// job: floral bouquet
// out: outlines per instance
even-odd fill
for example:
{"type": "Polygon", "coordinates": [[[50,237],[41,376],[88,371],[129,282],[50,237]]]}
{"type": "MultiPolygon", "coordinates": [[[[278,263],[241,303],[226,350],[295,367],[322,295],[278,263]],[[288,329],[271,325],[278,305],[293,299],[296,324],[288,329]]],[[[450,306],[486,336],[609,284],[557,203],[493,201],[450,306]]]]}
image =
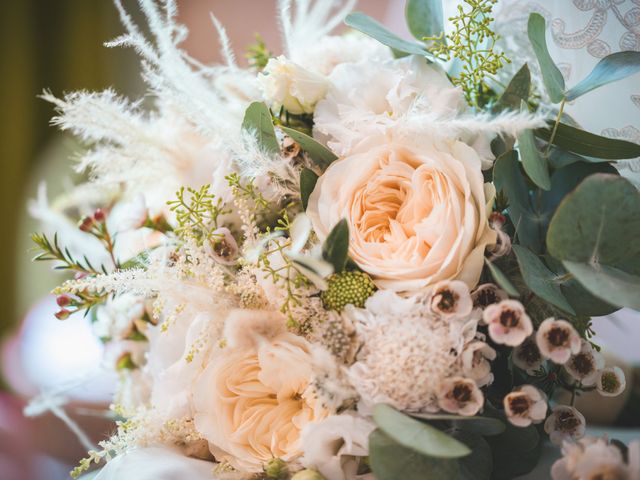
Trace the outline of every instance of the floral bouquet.
{"type": "Polygon", "coordinates": [[[249,68],[238,67],[223,26],[213,16],[226,64],[202,65],[179,48],[187,33],[177,22],[175,1],[139,0],[149,27],[142,30],[116,0],[126,33],[107,45],[136,48],[153,103],[149,111],[108,91],[44,97],[58,107],[54,124],[79,136],[89,147],[76,165],[88,178],[49,207],[44,193],[33,210],[54,233],[33,235],[41,251],[36,257],[74,274],[56,289],[59,320],[83,311],[105,345],[105,365],[118,373],[120,382],[112,407],[118,430],[81,461],[73,476],[99,465],[98,479],[149,478],[316,480],[352,479],[407,480],[430,478],[508,479],[535,468],[544,440],[562,446],[565,456],[553,465],[553,478],[639,478],[640,444],[585,437],[585,418],[574,406],[576,397],[587,390],[614,397],[626,387],[621,369],[604,363],[589,320],[624,307],[640,309],[640,192],[615,169],[615,162],[640,156],[640,145],[584,132],[563,110],[565,104],[594,89],[640,71],[640,53],[627,51],[605,56],[588,76],[569,89],[546,47],[544,17],[531,13],[527,33],[538,63],[518,65],[516,76],[501,82],[500,69],[510,63],[491,28],[493,0],[464,0],[445,28],[439,0],[408,0],[405,14],[415,42],[399,38],[368,16],[351,12],[354,0],[283,0],[278,3],[284,54],[275,56],[260,39],[248,50],[249,68]],[[336,37],[329,33],[343,21],[353,30],[336,37]]]}

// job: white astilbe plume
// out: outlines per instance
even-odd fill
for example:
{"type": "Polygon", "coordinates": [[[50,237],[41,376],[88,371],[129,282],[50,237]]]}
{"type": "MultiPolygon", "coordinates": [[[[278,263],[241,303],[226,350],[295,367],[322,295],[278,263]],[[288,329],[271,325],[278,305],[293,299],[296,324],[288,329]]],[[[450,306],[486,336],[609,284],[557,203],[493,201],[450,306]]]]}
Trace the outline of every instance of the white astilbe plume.
{"type": "Polygon", "coordinates": [[[279,0],[278,4],[279,18],[282,32],[284,53],[293,61],[299,61],[304,55],[305,50],[310,46],[315,44],[323,37],[327,35],[342,22],[346,15],[351,12],[356,4],[356,0],[292,0],[279,0]]]}
{"type": "Polygon", "coordinates": [[[227,34],[226,30],[219,20],[212,14],[210,14],[211,19],[213,24],[217,31],[220,40],[221,48],[221,52],[226,61],[228,67],[232,68],[236,68],[238,67],[233,49],[232,49],[230,40],[227,34]]]}

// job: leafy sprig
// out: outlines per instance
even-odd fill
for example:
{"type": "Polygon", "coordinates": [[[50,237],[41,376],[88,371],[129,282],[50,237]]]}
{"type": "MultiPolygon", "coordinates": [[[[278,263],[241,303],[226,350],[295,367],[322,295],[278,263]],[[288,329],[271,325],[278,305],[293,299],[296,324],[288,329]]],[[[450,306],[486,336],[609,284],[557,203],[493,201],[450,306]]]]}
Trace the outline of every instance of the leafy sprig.
{"type": "Polygon", "coordinates": [[[31,236],[32,240],[41,251],[33,258],[33,261],[59,261],[60,263],[54,266],[54,269],[63,270],[69,270],[78,273],[95,275],[107,273],[105,266],[101,264],[99,268],[94,267],[85,254],[82,260],[76,259],[70,252],[68,248],[59,246],[57,232],[54,236],[52,241],[44,234],[38,234],[36,233],[31,236]]]}
{"type": "Polygon", "coordinates": [[[433,42],[429,49],[435,56],[444,61],[449,61],[455,57],[461,62],[462,66],[460,73],[451,80],[462,88],[468,102],[475,107],[480,106],[482,97],[489,89],[486,81],[489,76],[495,75],[502,66],[510,61],[503,53],[495,50],[498,37],[491,28],[491,24],[494,20],[491,15],[493,7],[498,0],[464,0],[464,5],[458,5],[457,15],[449,18],[455,28],[451,33],[446,35],[446,42],[444,33],[436,37],[425,37],[424,40],[433,42]]]}

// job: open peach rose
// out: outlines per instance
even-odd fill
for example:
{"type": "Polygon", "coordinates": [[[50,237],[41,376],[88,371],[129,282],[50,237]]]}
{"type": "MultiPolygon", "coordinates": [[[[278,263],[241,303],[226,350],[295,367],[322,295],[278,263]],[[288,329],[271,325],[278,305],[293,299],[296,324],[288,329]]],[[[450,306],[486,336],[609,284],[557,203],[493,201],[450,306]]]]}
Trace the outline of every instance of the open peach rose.
{"type": "Polygon", "coordinates": [[[459,279],[472,288],[477,284],[482,269],[485,246],[495,242],[496,234],[487,223],[487,205],[492,201],[494,190],[490,184],[484,185],[480,158],[472,148],[461,142],[453,140],[436,142],[427,141],[407,147],[404,142],[359,147],[356,153],[334,162],[320,178],[309,200],[307,212],[320,239],[324,240],[337,222],[346,217],[350,231],[350,255],[360,268],[371,275],[378,287],[397,291],[421,290],[443,280],[459,279]]]}
{"type": "Polygon", "coordinates": [[[264,464],[273,458],[290,461],[301,455],[300,432],[305,425],[324,418],[330,413],[316,400],[308,387],[312,377],[312,357],[309,343],[303,338],[286,331],[281,314],[265,311],[235,310],[228,315],[225,328],[229,345],[217,353],[198,380],[193,399],[196,428],[209,443],[211,451],[218,460],[225,460],[238,469],[250,472],[262,471],[264,464]]]}

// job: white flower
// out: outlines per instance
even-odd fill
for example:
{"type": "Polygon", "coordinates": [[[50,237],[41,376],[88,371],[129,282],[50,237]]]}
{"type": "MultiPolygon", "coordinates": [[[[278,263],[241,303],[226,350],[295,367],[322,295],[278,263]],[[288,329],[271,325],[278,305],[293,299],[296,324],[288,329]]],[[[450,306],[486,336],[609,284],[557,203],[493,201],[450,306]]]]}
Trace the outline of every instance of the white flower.
{"type": "Polygon", "coordinates": [[[519,345],[514,348],[512,354],[512,360],[515,365],[530,374],[536,371],[541,366],[544,361],[537,344],[534,335],[527,338],[519,345]]]}
{"type": "Polygon", "coordinates": [[[490,362],[496,358],[496,351],[483,341],[474,340],[466,346],[462,353],[461,357],[463,372],[465,376],[474,379],[479,386],[487,385],[493,381],[493,375],[491,371],[491,366],[490,362]]]}
{"type": "Polygon", "coordinates": [[[484,396],[476,384],[473,380],[461,377],[452,377],[441,382],[438,391],[438,404],[440,408],[450,413],[454,413],[464,416],[473,416],[481,409],[484,403],[484,396]]]}
{"type": "Polygon", "coordinates": [[[564,368],[574,379],[579,380],[584,386],[590,386],[594,384],[598,376],[598,371],[604,368],[605,364],[603,356],[593,348],[590,342],[583,339],[581,342],[581,347],[579,352],[571,356],[568,361],[564,364],[564,368]]]}
{"type": "Polygon", "coordinates": [[[542,355],[550,359],[557,364],[565,364],[573,354],[577,354],[581,348],[581,340],[579,335],[573,326],[567,320],[557,320],[553,318],[548,318],[540,325],[536,334],[536,340],[539,348],[542,355]]]}
{"type": "Polygon", "coordinates": [[[96,320],[93,324],[93,328],[95,333],[98,337],[119,340],[124,339],[130,335],[138,325],[142,328],[145,322],[137,322],[145,315],[145,309],[144,298],[132,294],[126,293],[107,300],[104,305],[96,309],[96,320]]]}
{"type": "Polygon", "coordinates": [[[467,316],[471,313],[473,306],[468,286],[464,282],[458,281],[444,281],[434,284],[429,303],[432,312],[444,319],[467,316]]]}
{"type": "Polygon", "coordinates": [[[291,114],[313,113],[316,103],[325,96],[328,86],[328,80],[323,76],[312,72],[289,60],[283,56],[271,58],[258,78],[259,84],[265,99],[274,110],[279,110],[282,106],[291,114]]]}
{"type": "Polygon", "coordinates": [[[624,390],[626,386],[626,381],[624,373],[618,366],[604,368],[599,372],[598,372],[596,380],[596,387],[598,392],[602,395],[611,397],[620,395],[624,390]]]}
{"type": "Polygon", "coordinates": [[[483,312],[483,320],[488,326],[489,335],[494,342],[511,346],[516,346],[522,343],[533,331],[533,326],[530,318],[526,313],[522,304],[516,300],[503,300],[501,302],[487,306],[483,312]]]}
{"type": "Polygon", "coordinates": [[[337,66],[344,63],[373,62],[389,61],[393,59],[392,51],[386,46],[370,37],[359,32],[350,32],[339,36],[323,36],[320,40],[304,49],[300,54],[291,58],[307,70],[326,76],[330,75],[337,66]]]}
{"type": "Polygon", "coordinates": [[[586,437],[576,442],[565,441],[562,446],[563,457],[554,463],[551,470],[552,480],[596,479],[637,480],[640,476],[640,442],[634,441],[628,445],[628,462],[625,462],[622,452],[616,445],[609,443],[606,437],[586,437]]]}
{"type": "Polygon", "coordinates": [[[275,318],[274,313],[267,311],[233,311],[227,319],[227,332],[229,346],[215,354],[196,382],[193,393],[194,420],[197,429],[209,442],[212,453],[220,460],[226,460],[236,468],[248,472],[260,472],[264,463],[275,457],[289,462],[301,456],[300,431],[308,423],[323,419],[329,412],[321,406],[309,388],[314,370],[310,344],[303,337],[281,330],[284,320],[282,316],[275,318]]]}
{"type": "Polygon", "coordinates": [[[564,405],[558,405],[552,409],[552,413],[546,420],[544,426],[545,431],[550,437],[551,442],[557,445],[561,445],[564,440],[570,438],[576,440],[582,437],[585,433],[586,423],[584,416],[578,410],[573,407],[564,405]]]}
{"type": "Polygon", "coordinates": [[[351,412],[347,412],[342,414],[329,416],[323,420],[306,425],[301,432],[301,443],[304,454],[300,461],[303,466],[317,470],[327,479],[344,480],[353,479],[357,473],[360,457],[368,456],[368,436],[376,427],[371,421],[351,412]]]}
{"type": "Polygon", "coordinates": [[[355,64],[343,64],[336,67],[329,77],[331,85],[325,98],[317,104],[314,119],[314,136],[325,135],[329,137],[328,146],[340,156],[349,154],[357,144],[365,138],[375,136],[385,136],[389,129],[393,129],[404,116],[419,105],[423,109],[437,115],[451,115],[466,108],[464,97],[460,89],[453,86],[442,69],[434,64],[427,64],[424,58],[410,56],[403,59],[379,62],[369,60],[355,64]]]}
{"type": "Polygon", "coordinates": [[[378,290],[367,302],[364,310],[347,305],[343,313],[356,327],[358,337],[362,343],[355,362],[348,370],[349,377],[361,398],[361,407],[367,409],[378,403],[384,402],[404,411],[438,411],[437,393],[440,383],[454,375],[462,375],[460,356],[466,344],[474,339],[476,321],[471,319],[467,322],[443,322],[424,307],[424,296],[404,298],[388,290],[378,290]]]}
{"type": "Polygon", "coordinates": [[[505,396],[503,402],[506,415],[509,421],[514,425],[520,427],[525,427],[533,423],[539,423],[545,419],[547,410],[547,399],[545,394],[538,389],[530,385],[523,385],[505,396]]]}
{"type": "Polygon", "coordinates": [[[471,296],[474,308],[479,308],[483,309],[492,304],[497,303],[503,300],[507,300],[509,298],[507,293],[496,285],[491,283],[487,283],[485,284],[479,285],[472,291],[471,296]]]}
{"type": "Polygon", "coordinates": [[[237,242],[229,229],[225,227],[221,227],[212,232],[212,240],[207,244],[207,248],[213,258],[218,262],[224,265],[232,265],[236,263],[239,250],[237,242]]]}

